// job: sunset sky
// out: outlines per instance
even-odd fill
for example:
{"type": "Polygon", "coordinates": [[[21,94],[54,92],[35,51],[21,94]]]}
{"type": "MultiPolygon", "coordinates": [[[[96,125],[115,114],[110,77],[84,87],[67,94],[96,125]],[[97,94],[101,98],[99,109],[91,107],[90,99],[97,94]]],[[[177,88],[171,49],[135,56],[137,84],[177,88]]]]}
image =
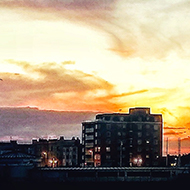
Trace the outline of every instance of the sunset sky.
{"type": "Polygon", "coordinates": [[[164,140],[167,136],[171,142],[171,147],[173,152],[177,150],[177,138],[181,138],[183,152],[190,152],[190,43],[190,2],[186,0],[79,0],[0,0],[0,75],[0,90],[0,107],[22,107],[33,106],[43,110],[71,111],[118,112],[121,108],[123,112],[128,112],[129,107],[151,107],[151,113],[162,113],[164,121],[164,140]]]}

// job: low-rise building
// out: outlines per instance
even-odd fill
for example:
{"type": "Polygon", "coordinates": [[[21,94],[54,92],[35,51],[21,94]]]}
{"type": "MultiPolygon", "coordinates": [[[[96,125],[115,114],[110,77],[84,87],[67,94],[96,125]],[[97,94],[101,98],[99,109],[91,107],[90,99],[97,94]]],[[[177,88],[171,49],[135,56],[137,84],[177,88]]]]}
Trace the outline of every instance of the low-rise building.
{"type": "Polygon", "coordinates": [[[66,139],[65,140],[63,136],[59,138],[61,139],[44,139],[34,140],[32,141],[34,153],[34,155],[43,157],[42,158],[42,162],[41,166],[48,166],[52,167],[63,166],[80,166],[81,162],[81,146],[79,138],[75,138],[74,136],[71,140],[66,139]]]}

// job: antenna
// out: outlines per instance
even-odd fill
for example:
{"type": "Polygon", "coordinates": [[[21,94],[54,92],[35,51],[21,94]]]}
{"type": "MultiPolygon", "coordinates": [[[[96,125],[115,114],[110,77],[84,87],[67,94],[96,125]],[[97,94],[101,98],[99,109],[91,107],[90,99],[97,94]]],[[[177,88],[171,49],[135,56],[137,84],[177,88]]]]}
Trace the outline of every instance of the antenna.
{"type": "Polygon", "coordinates": [[[168,136],[166,139],[166,166],[168,166],[168,136]]]}
{"type": "Polygon", "coordinates": [[[181,140],[179,136],[178,141],[178,155],[182,154],[181,153],[181,140]]]}

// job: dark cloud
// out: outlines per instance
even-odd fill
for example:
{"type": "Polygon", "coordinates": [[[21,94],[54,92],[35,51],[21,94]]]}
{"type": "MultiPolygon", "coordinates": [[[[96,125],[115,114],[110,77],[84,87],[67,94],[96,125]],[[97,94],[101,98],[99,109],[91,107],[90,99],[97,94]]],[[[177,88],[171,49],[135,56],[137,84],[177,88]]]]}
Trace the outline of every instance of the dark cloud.
{"type": "Polygon", "coordinates": [[[63,135],[67,138],[74,136],[81,137],[81,125],[82,121],[87,120],[94,119],[96,112],[63,112],[39,110],[35,108],[10,108],[0,108],[0,140],[6,140],[8,136],[9,141],[11,136],[18,139],[30,141],[33,138],[39,138],[43,136],[53,135],[58,136],[63,135]]]}

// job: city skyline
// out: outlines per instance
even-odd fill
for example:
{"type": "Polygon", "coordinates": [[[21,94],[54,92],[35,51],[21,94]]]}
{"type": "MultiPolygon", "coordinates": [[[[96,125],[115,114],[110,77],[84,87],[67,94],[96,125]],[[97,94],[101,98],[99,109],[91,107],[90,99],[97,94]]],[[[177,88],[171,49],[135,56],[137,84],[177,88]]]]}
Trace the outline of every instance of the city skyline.
{"type": "MultiPolygon", "coordinates": [[[[79,0],[38,0],[11,0],[4,0],[0,2],[1,24],[0,38],[1,42],[0,47],[0,87],[1,91],[0,102],[0,107],[16,108],[31,107],[36,107],[40,110],[72,111],[104,112],[128,112],[129,107],[151,107],[152,112],[163,114],[164,124],[164,136],[170,139],[171,147],[177,147],[177,139],[181,138],[185,152],[189,152],[190,142],[190,105],[189,86],[190,82],[189,67],[189,10],[190,5],[187,0],[163,1],[129,1],[107,0],[103,1],[79,0]]],[[[20,126],[23,134],[28,130],[24,126],[20,126]]],[[[55,129],[48,124],[50,133],[55,129]]],[[[77,130],[71,124],[71,131],[77,130]]],[[[66,137],[73,133],[67,131],[66,137]]]]}

